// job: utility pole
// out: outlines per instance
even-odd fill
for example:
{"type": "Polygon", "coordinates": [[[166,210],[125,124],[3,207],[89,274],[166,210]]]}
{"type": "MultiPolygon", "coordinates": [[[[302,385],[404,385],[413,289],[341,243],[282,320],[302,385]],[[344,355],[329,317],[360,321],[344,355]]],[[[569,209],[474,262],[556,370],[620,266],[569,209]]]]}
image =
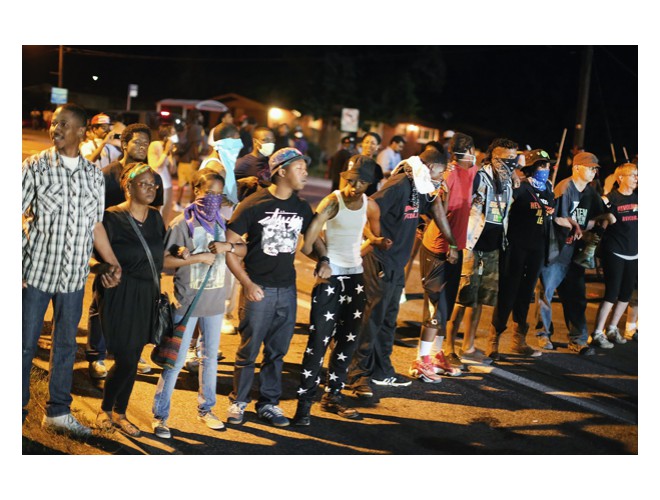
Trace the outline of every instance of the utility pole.
{"type": "Polygon", "coordinates": [[[589,96],[590,81],[593,56],[593,46],[586,46],[584,49],[580,74],[578,103],[574,139],[574,146],[578,148],[583,148],[584,144],[585,133],[589,96]]]}
{"type": "Polygon", "coordinates": [[[58,87],[61,88],[63,87],[63,45],[59,45],[59,58],[58,79],[58,87]]]}

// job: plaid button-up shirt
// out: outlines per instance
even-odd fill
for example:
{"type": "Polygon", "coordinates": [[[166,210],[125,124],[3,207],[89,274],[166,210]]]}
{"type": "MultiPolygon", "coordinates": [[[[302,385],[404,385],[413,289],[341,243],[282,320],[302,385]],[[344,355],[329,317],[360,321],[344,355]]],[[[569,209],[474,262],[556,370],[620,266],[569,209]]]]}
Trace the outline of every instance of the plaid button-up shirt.
{"type": "Polygon", "coordinates": [[[93,247],[93,227],[102,220],[104,208],[104,179],[101,171],[83,157],[79,157],[77,166],[72,170],[65,168],[57,149],[53,147],[24,160],[22,167],[22,212],[25,218],[22,239],[23,262],[22,267],[23,278],[30,285],[47,293],[68,293],[76,291],[84,287],[89,271],[89,261],[93,247]]]}

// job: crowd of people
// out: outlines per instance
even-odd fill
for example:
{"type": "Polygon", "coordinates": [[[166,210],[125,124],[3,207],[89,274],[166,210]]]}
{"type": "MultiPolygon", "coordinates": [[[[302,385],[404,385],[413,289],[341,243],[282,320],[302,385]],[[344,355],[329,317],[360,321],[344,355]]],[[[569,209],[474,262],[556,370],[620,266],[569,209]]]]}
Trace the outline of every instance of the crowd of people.
{"type": "Polygon", "coordinates": [[[24,422],[30,397],[30,372],[47,306],[52,300],[54,329],[49,374],[49,395],[42,426],[84,437],[92,433],[70,413],[72,376],[85,282],[94,273],[86,352],[91,377],[106,379],[96,424],[100,429],[118,429],[133,437],[142,432],[126,415],[137,372],[151,369],[141,356],[154,324],[163,268],[174,273],[174,322],[186,326],[174,365],[163,367],[154,394],[152,432],[163,440],[172,437],[167,421],[176,380],[192,349],[198,361],[199,383],[197,419],[212,430],[242,424],[251,398],[257,358],[263,349],[258,378],[257,418],[278,427],[311,425],[312,409],[321,385],[320,409],[350,420],[361,416],[344,397],[346,390],[360,398],[371,398],[377,386],[408,387],[414,382],[439,383],[444,376],[459,377],[469,363],[490,364],[506,359],[499,341],[513,315],[512,360],[538,357],[554,347],[551,303],[556,290],[564,310],[571,352],[584,356],[637,338],[637,162],[618,166],[601,197],[593,185],[600,164],[594,153],[580,152],[572,158],[572,175],[553,186],[549,175],[556,166],[545,149],[522,150],[508,138],[494,139],[480,159],[472,137],[460,132],[445,134],[446,142],[427,142],[419,153],[402,159],[406,139],[395,135],[381,151],[381,135],[369,131],[359,139],[347,135],[328,164],[332,190],[314,209],[298,195],[305,185],[311,160],[301,131],[280,125],[275,131],[247,120],[239,129],[227,112],[207,136],[196,114],[185,128],[163,124],[155,135],[144,123],[117,128],[103,112],[88,120],[86,110],[70,102],[54,110],[49,130],[53,146],[24,160],[22,172],[23,256],[23,322],[22,401],[24,422]],[[301,361],[296,413],[290,422],[280,407],[283,363],[294,332],[297,303],[295,257],[298,249],[316,262],[307,346],[301,361]],[[397,374],[391,360],[400,305],[405,298],[405,283],[418,252],[424,297],[419,345],[407,375],[397,374]],[[227,318],[237,311],[239,340],[226,419],[215,414],[219,343],[227,318]],[[585,255],[596,255],[605,276],[605,294],[592,329],[586,319],[585,255]],[[484,304],[492,311],[486,351],[477,349],[475,339],[484,304]],[[526,320],[536,288],[535,333],[526,320]],[[181,195],[187,185],[193,198],[186,207],[181,195]],[[178,196],[173,199],[172,176],[178,177],[178,196]],[[115,359],[110,371],[104,366],[107,352],[115,359]],[[627,308],[627,324],[622,334],[618,326],[627,308]],[[323,377],[323,363],[328,350],[331,356],[323,377]],[[461,348],[456,345],[460,330],[464,331],[461,348]]]}

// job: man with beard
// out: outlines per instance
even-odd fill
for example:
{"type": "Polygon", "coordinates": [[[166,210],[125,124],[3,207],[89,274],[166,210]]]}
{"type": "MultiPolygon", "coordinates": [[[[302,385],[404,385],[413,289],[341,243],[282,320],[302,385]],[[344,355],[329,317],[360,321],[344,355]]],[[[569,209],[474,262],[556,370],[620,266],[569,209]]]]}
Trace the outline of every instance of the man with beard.
{"type": "MultiPolygon", "coordinates": [[[[123,155],[122,159],[109,164],[102,171],[105,182],[105,208],[117,205],[125,201],[125,193],[121,186],[121,175],[130,163],[146,162],[150,138],[151,130],[146,124],[136,123],[126,127],[122,133],[121,140],[123,155]]],[[[97,277],[93,284],[93,297],[89,308],[88,325],[88,339],[86,347],[86,359],[89,363],[89,374],[92,379],[104,379],[107,375],[107,370],[105,366],[106,351],[98,313],[98,307],[95,291],[99,285],[97,277]]],[[[159,208],[163,203],[163,182],[161,176],[154,171],[154,176],[157,187],[153,206],[159,208]]],[[[147,373],[151,372],[151,367],[144,359],[140,359],[138,368],[139,373],[147,373]]]]}
{"type": "Polygon", "coordinates": [[[77,347],[76,340],[77,329],[81,314],[85,284],[88,276],[92,245],[107,264],[97,273],[105,287],[117,286],[121,277],[121,268],[112,250],[102,222],[103,212],[104,182],[101,172],[79,152],[80,142],[85,133],[86,112],[72,102],[55,109],[49,131],[54,146],[24,160],[22,168],[22,207],[23,223],[22,256],[22,415],[25,422],[30,394],[30,373],[48,304],[52,301],[54,326],[49,368],[47,405],[42,427],[69,432],[79,437],[89,437],[92,432],[71,414],[73,371],[77,347]]]}

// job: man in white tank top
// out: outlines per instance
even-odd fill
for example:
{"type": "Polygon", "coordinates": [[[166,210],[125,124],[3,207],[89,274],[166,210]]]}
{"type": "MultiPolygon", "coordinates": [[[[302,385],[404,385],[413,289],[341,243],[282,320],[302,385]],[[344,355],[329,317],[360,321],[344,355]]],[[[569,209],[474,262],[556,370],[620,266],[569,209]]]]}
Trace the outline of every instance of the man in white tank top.
{"type": "Polygon", "coordinates": [[[376,181],[375,173],[376,163],[371,157],[356,154],[348,160],[348,170],[340,174],[347,182],[343,188],[332,192],[320,202],[313,220],[305,234],[305,242],[301,252],[319,261],[314,272],[318,279],[312,291],[309,338],[303,358],[300,384],[297,391],[298,405],[292,424],[300,426],[310,425],[310,411],[317,388],[321,381],[320,374],[327,347],[333,342],[325,384],[325,392],[321,401],[321,409],[349,419],[355,419],[361,417],[356,409],[346,407],[343,403],[341,394],[350,362],[356,347],[366,301],[363,276],[362,254],[371,244],[387,250],[392,242],[379,236],[380,232],[380,210],[377,204],[364,194],[370,184],[376,181]],[[368,235],[368,242],[363,246],[363,230],[368,235]],[[325,235],[320,237],[321,232],[325,227],[325,235]]]}

